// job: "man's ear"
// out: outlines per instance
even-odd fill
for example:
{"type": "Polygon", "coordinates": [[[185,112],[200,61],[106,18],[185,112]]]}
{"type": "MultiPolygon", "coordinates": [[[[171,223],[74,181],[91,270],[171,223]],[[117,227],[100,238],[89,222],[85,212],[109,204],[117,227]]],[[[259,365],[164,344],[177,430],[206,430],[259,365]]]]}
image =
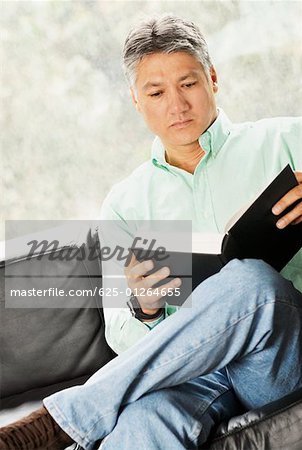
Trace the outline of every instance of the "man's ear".
{"type": "Polygon", "coordinates": [[[136,94],[134,90],[135,89],[131,87],[130,89],[131,97],[135,107],[136,108],[139,113],[140,111],[140,109],[139,104],[137,100],[136,94]]]}
{"type": "Polygon", "coordinates": [[[215,66],[211,66],[210,71],[210,78],[212,85],[213,91],[215,94],[218,90],[218,80],[216,71],[214,67],[215,66]]]}

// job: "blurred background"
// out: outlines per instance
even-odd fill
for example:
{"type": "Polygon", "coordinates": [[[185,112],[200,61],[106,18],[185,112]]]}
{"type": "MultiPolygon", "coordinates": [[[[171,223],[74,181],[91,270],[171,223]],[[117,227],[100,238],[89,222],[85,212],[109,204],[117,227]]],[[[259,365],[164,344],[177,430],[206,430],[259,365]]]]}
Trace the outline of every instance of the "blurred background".
{"type": "Polygon", "coordinates": [[[301,79],[302,55],[302,2],[292,1],[70,1],[1,1],[1,151],[2,181],[1,210],[3,215],[0,232],[0,239],[4,239],[4,220],[37,219],[97,219],[102,201],[112,185],[129,174],[134,168],[149,157],[152,137],[132,105],[121,67],[122,46],[129,28],[143,18],[153,13],[172,12],[198,24],[205,35],[219,78],[218,104],[224,109],[233,121],[256,120],[263,117],[301,115],[302,95],[301,79]]]}

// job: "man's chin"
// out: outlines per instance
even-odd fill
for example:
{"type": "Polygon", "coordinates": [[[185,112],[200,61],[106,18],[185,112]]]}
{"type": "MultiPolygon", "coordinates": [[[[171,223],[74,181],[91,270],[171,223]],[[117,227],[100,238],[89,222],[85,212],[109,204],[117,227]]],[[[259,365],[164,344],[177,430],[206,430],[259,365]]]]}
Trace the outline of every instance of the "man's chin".
{"type": "Polygon", "coordinates": [[[183,128],[176,129],[170,128],[169,133],[167,137],[172,144],[173,142],[173,145],[188,145],[193,142],[197,141],[202,133],[205,131],[205,127],[195,125],[194,127],[190,126],[183,128]]]}
{"type": "Polygon", "coordinates": [[[189,135],[184,135],[174,136],[171,138],[170,138],[168,147],[184,147],[189,146],[197,142],[200,136],[200,134],[196,134],[192,135],[193,134],[189,135]]]}

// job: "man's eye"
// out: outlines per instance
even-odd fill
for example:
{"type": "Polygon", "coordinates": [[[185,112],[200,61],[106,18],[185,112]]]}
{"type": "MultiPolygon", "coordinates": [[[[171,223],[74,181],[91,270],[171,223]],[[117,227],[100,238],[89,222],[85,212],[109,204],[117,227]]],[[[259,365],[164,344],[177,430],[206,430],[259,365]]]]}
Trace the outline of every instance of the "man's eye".
{"type": "Polygon", "coordinates": [[[188,83],[184,85],[184,86],[189,88],[195,85],[197,83],[195,82],[190,82],[192,83],[188,83]]]}
{"type": "Polygon", "coordinates": [[[158,97],[163,93],[161,92],[156,92],[149,95],[152,97],[158,97]]]}

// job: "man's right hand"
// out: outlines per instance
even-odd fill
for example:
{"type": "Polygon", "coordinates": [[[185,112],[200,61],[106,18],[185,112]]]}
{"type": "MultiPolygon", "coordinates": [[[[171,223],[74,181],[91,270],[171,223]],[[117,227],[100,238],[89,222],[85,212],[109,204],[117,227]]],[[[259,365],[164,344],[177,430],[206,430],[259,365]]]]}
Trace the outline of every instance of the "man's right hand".
{"type": "Polygon", "coordinates": [[[181,285],[181,278],[175,278],[164,284],[156,288],[152,287],[160,281],[166,279],[170,274],[170,270],[167,266],[162,268],[152,274],[145,276],[147,272],[148,272],[154,268],[154,264],[152,260],[147,260],[139,263],[134,254],[132,254],[131,260],[125,271],[128,285],[136,297],[144,313],[151,315],[158,311],[158,309],[162,307],[162,303],[161,299],[166,296],[168,292],[170,292],[181,285]]]}

